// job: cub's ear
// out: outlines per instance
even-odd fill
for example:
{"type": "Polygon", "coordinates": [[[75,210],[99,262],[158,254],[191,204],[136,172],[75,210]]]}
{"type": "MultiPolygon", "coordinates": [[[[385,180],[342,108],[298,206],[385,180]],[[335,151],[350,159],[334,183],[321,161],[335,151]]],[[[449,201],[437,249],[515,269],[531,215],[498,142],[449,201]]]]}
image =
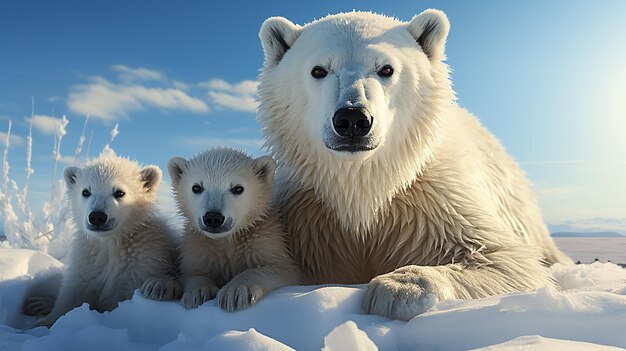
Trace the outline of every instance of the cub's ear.
{"type": "Polygon", "coordinates": [[[265,66],[270,67],[278,64],[284,55],[291,47],[299,35],[301,27],[282,17],[271,17],[264,21],[259,33],[265,56],[265,66]]]}
{"type": "Polygon", "coordinates": [[[413,17],[408,24],[408,30],[420,46],[431,61],[440,61],[445,58],[444,54],[445,44],[450,28],[450,24],[446,14],[442,11],[434,9],[428,9],[413,17]]]}
{"type": "Polygon", "coordinates": [[[157,192],[156,191],[161,181],[162,177],[162,171],[156,166],[147,166],[142,168],[140,172],[140,180],[143,184],[144,189],[149,193],[157,192]]]}
{"type": "Polygon", "coordinates": [[[174,157],[168,161],[167,167],[169,175],[171,179],[173,185],[178,184],[182,178],[183,174],[187,171],[188,167],[188,161],[183,158],[179,157],[174,157]]]}
{"type": "Polygon", "coordinates": [[[68,166],[63,170],[63,174],[64,180],[68,189],[73,189],[77,182],[77,180],[81,173],[81,169],[79,167],[73,166],[68,166]]]}
{"type": "Polygon", "coordinates": [[[263,156],[254,160],[254,169],[258,178],[264,182],[272,183],[274,179],[276,168],[276,163],[272,157],[268,156],[263,156]]]}

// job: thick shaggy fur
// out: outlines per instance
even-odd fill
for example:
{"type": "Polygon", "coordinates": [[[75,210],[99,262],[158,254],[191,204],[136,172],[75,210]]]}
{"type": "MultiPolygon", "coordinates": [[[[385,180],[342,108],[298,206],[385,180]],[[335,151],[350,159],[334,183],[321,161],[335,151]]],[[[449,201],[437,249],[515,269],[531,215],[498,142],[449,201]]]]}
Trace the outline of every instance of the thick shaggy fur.
{"type": "Polygon", "coordinates": [[[224,148],[219,148],[204,152],[190,159],[174,158],[167,163],[178,205],[186,220],[181,252],[181,269],[183,274],[184,292],[181,302],[186,308],[194,308],[207,301],[217,297],[218,304],[227,311],[235,311],[246,308],[254,304],[271,290],[288,285],[298,285],[299,275],[287,248],[285,232],[278,220],[279,216],[270,205],[276,164],[270,157],[262,157],[255,160],[236,150],[224,148]],[[220,212],[232,226],[216,234],[207,228],[202,228],[202,216],[208,212],[220,212]],[[236,186],[243,186],[244,192],[236,195],[230,191],[236,186]],[[201,186],[202,192],[192,192],[193,185],[201,186]]]}
{"type": "Polygon", "coordinates": [[[259,32],[266,54],[259,87],[260,103],[258,118],[262,125],[267,145],[279,164],[276,199],[288,232],[290,246],[309,283],[369,283],[364,305],[368,312],[405,320],[423,312],[440,299],[474,298],[516,291],[528,291],[552,282],[545,264],[571,261],[556,248],[541,218],[535,198],[523,173],[495,138],[467,111],[455,105],[443,48],[450,26],[442,11],[427,10],[407,23],[379,15],[357,12],[329,16],[303,26],[296,25],[283,18],[269,18],[259,32]],[[353,152],[334,151],[331,146],[337,137],[331,119],[338,108],[360,106],[373,115],[373,124],[368,136],[372,150],[353,152]],[[395,69],[391,77],[381,77],[376,72],[385,65],[390,65],[395,69]],[[313,67],[323,67],[328,73],[324,78],[313,78],[310,73],[313,67]]]}
{"type": "MultiPolygon", "coordinates": [[[[86,302],[91,308],[101,312],[113,310],[120,301],[131,299],[134,289],[141,288],[142,295],[157,300],[172,300],[180,297],[182,289],[176,278],[177,242],[173,231],[164,219],[159,217],[155,210],[156,190],[163,174],[156,166],[139,167],[136,163],[119,157],[106,156],[95,160],[81,168],[68,166],[64,171],[70,210],[77,230],[71,248],[69,264],[53,309],[49,314],[38,321],[37,325],[51,326],[57,319],[70,310],[86,302]],[[102,211],[108,215],[107,224],[112,222],[111,229],[95,230],[89,223],[89,214],[93,211],[102,211]],[[114,193],[119,190],[124,192],[123,197],[115,197],[114,193]]],[[[25,311],[36,311],[46,298],[32,297],[24,304],[25,311]]]]}

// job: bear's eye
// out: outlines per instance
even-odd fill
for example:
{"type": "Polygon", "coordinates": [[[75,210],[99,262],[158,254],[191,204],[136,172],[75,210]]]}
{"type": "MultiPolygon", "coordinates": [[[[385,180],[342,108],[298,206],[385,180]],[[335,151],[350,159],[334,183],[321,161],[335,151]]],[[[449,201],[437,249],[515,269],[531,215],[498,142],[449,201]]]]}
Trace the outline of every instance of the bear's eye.
{"type": "Polygon", "coordinates": [[[192,187],[192,191],[194,194],[198,194],[200,193],[204,190],[203,187],[197,184],[194,184],[192,187]]]}
{"type": "Polygon", "coordinates": [[[238,185],[230,189],[231,193],[235,195],[239,195],[243,193],[244,191],[244,187],[240,185],[238,185]]]}
{"type": "Polygon", "coordinates": [[[311,74],[313,78],[320,79],[326,77],[328,73],[325,69],[319,66],[316,66],[312,69],[311,74]]]}
{"type": "Polygon", "coordinates": [[[82,192],[82,196],[86,198],[90,196],[91,194],[91,192],[89,190],[85,189],[82,192]]]}
{"type": "Polygon", "coordinates": [[[393,76],[394,70],[390,65],[386,65],[382,67],[377,73],[379,76],[385,78],[393,76]]]}
{"type": "Polygon", "coordinates": [[[113,195],[114,197],[119,199],[120,198],[121,198],[125,196],[125,192],[121,190],[116,190],[118,191],[115,191],[113,195]]]}

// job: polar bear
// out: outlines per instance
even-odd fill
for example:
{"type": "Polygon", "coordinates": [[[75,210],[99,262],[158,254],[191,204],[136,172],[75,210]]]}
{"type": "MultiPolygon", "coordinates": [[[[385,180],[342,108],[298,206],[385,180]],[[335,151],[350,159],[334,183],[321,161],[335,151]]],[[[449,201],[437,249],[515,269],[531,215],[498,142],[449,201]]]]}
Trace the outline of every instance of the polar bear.
{"type": "Polygon", "coordinates": [[[194,308],[215,297],[220,307],[228,311],[236,311],[253,305],[267,293],[275,288],[299,284],[299,274],[287,247],[285,231],[278,220],[279,216],[270,205],[276,166],[275,161],[267,156],[254,159],[239,151],[228,148],[216,148],[201,153],[188,160],[178,157],[172,158],[168,163],[168,169],[179,208],[185,219],[184,233],[181,248],[181,271],[183,276],[184,292],[181,302],[186,308],[194,308]]]}
{"type": "MultiPolygon", "coordinates": [[[[135,162],[115,156],[102,156],[81,167],[69,166],[65,168],[63,174],[66,185],[69,208],[76,230],[70,252],[69,265],[62,282],[58,297],[51,312],[38,321],[37,325],[50,327],[58,318],[75,307],[87,302],[91,308],[102,312],[114,309],[120,301],[130,299],[135,289],[140,288],[143,295],[154,300],[172,300],[180,297],[182,289],[177,279],[177,241],[175,233],[165,220],[158,215],[155,206],[157,189],[162,177],[162,171],[156,166],[141,167],[135,162]]],[[[25,312],[36,310],[46,298],[32,297],[24,304],[25,312]]]]}
{"type": "Polygon", "coordinates": [[[456,105],[444,54],[444,47],[450,23],[443,12],[429,9],[405,22],[373,13],[355,12],[331,15],[302,26],[280,17],[268,18],[259,33],[265,56],[258,89],[260,103],[258,115],[267,145],[278,163],[276,202],[287,230],[290,248],[308,283],[368,283],[364,304],[366,312],[406,320],[423,312],[441,299],[467,299],[517,291],[528,291],[553,282],[545,265],[571,261],[556,248],[543,222],[534,196],[522,171],[493,135],[486,130],[473,115],[456,105]]]}

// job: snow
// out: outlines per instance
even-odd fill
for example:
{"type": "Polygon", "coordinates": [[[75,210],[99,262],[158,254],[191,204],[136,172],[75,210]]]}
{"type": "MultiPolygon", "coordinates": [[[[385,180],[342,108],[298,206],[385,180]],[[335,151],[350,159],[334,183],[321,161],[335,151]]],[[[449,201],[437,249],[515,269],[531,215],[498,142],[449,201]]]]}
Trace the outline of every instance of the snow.
{"type": "Polygon", "coordinates": [[[136,292],[131,300],[122,302],[117,309],[103,314],[89,310],[87,304],[77,308],[60,319],[50,330],[43,328],[29,329],[35,319],[20,314],[21,302],[28,291],[57,276],[63,267],[61,263],[41,252],[23,249],[0,247],[0,350],[131,350],[326,350],[462,350],[482,348],[486,350],[608,350],[626,346],[626,270],[609,263],[552,267],[553,275],[562,283],[562,291],[544,287],[532,293],[518,293],[473,300],[450,300],[440,302],[427,312],[407,322],[390,320],[383,317],[365,314],[361,306],[365,285],[340,286],[336,285],[288,287],[273,292],[250,309],[235,313],[224,312],[212,300],[193,310],[186,310],[176,302],[158,302],[144,299],[136,292]]]}
{"type": "Polygon", "coordinates": [[[321,351],[332,351],[353,350],[355,349],[365,351],[376,351],[377,349],[376,345],[370,340],[366,333],[359,329],[355,322],[351,321],[347,321],[336,328],[324,338],[324,346],[321,351]]]}
{"type": "Polygon", "coordinates": [[[507,342],[474,350],[489,351],[506,351],[533,350],[539,350],[537,349],[556,351],[596,351],[619,350],[615,347],[579,342],[567,341],[548,338],[544,338],[537,335],[525,336],[519,337],[507,342]]]}

